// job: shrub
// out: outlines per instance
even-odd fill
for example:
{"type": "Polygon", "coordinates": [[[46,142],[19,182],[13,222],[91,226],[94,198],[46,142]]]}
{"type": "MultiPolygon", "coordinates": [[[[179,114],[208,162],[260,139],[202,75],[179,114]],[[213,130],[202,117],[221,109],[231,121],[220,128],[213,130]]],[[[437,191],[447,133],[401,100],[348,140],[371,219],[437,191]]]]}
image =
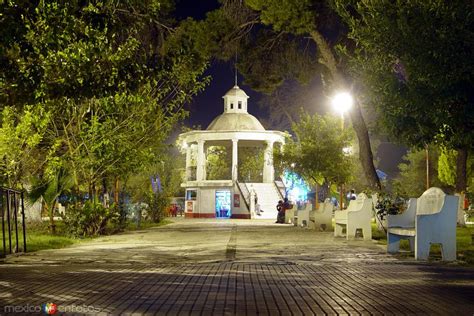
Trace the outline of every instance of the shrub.
{"type": "Polygon", "coordinates": [[[169,206],[170,200],[166,193],[162,192],[149,192],[146,197],[146,201],[148,205],[147,213],[148,217],[151,221],[155,223],[159,223],[165,216],[166,212],[166,208],[169,206]]]}
{"type": "Polygon", "coordinates": [[[99,203],[95,203],[91,201],[86,201],[83,205],[79,204],[71,205],[67,210],[63,217],[68,233],[75,236],[95,236],[104,234],[107,224],[112,221],[117,222],[119,218],[119,210],[115,205],[108,208],[99,203]]]}

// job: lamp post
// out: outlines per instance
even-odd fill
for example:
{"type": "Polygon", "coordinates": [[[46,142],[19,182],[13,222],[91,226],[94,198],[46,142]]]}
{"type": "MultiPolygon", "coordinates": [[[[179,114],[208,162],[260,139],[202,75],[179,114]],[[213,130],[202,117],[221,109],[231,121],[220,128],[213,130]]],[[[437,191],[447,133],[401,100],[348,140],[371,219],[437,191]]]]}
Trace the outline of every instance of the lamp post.
{"type": "MultiPolygon", "coordinates": [[[[351,94],[347,92],[343,91],[344,92],[339,92],[337,93],[333,96],[331,101],[333,109],[340,114],[341,120],[341,130],[344,130],[344,114],[352,108],[354,100],[351,94]]],[[[342,211],[343,207],[343,196],[344,186],[345,185],[341,184],[340,191],[340,208],[342,211]]]]}

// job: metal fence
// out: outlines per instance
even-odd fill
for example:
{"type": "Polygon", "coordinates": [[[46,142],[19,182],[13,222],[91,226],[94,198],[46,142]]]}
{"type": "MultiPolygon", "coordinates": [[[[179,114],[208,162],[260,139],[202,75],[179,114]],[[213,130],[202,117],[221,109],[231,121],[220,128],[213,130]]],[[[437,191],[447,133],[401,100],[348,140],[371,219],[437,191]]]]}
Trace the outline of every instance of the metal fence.
{"type": "Polygon", "coordinates": [[[8,254],[22,252],[26,252],[26,230],[25,223],[24,200],[24,193],[20,191],[8,188],[0,187],[0,211],[2,231],[2,240],[3,250],[0,254],[0,257],[4,257],[8,254]],[[22,236],[22,242],[20,245],[20,233],[22,236]]]}

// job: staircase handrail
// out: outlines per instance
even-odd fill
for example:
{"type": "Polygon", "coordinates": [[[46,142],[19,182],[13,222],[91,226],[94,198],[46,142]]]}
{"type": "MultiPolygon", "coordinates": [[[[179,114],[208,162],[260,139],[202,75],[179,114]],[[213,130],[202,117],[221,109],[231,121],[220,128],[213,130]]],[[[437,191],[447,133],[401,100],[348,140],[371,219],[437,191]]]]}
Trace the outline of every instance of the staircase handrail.
{"type": "Polygon", "coordinates": [[[284,193],[286,193],[286,188],[283,182],[284,181],[276,180],[275,179],[274,184],[276,187],[279,195],[282,200],[285,198],[284,193]],[[282,192],[283,189],[283,194],[282,192]]]}
{"type": "Polygon", "coordinates": [[[248,210],[250,211],[250,193],[245,183],[241,183],[238,181],[236,181],[237,185],[246,205],[248,210]]]}

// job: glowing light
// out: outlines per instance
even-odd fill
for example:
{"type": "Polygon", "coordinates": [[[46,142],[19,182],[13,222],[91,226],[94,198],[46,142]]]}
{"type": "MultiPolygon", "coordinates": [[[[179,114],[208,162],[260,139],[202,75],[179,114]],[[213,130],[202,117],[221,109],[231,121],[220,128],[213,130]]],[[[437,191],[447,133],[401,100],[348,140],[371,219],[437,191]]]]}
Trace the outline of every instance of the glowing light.
{"type": "Polygon", "coordinates": [[[353,98],[350,93],[346,92],[338,92],[332,99],[332,105],[335,110],[341,114],[343,114],[349,110],[353,105],[353,98]]]}
{"type": "Polygon", "coordinates": [[[297,173],[289,171],[285,171],[282,179],[286,189],[287,196],[291,202],[299,202],[307,200],[307,195],[310,190],[309,186],[306,183],[297,173]]]}

